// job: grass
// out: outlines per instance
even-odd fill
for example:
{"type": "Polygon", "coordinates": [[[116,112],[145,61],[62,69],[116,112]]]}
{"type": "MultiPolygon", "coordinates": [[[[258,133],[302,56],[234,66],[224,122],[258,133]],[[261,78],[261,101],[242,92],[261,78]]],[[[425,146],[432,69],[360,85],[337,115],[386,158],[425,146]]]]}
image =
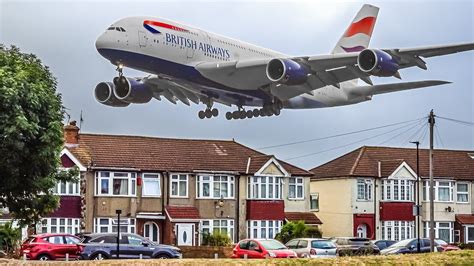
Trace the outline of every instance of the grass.
{"type": "MultiPolygon", "coordinates": [[[[126,265],[141,265],[145,266],[150,265],[177,266],[197,265],[202,266],[208,265],[210,266],[243,265],[337,265],[474,265],[474,250],[464,250],[462,251],[455,251],[443,253],[403,255],[377,256],[345,257],[322,259],[279,259],[257,260],[209,259],[193,259],[171,260],[108,260],[99,262],[89,261],[80,261],[70,262],[69,265],[109,265],[113,266],[126,265]]],[[[0,259],[0,264],[5,263],[8,265],[44,265],[47,263],[41,262],[34,262],[30,261],[26,262],[17,260],[4,260],[0,259]]],[[[49,262],[48,265],[59,265],[67,263],[59,261],[57,262],[49,262]]]]}

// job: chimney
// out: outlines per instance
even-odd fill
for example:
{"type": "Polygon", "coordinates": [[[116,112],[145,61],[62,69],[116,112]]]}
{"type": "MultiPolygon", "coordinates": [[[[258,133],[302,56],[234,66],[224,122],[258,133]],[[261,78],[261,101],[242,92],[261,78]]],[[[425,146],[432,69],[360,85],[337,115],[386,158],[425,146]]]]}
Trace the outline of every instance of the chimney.
{"type": "Polygon", "coordinates": [[[79,138],[79,127],[76,126],[76,121],[72,120],[68,125],[64,126],[64,140],[66,145],[69,146],[73,146],[78,144],[79,138]]]}

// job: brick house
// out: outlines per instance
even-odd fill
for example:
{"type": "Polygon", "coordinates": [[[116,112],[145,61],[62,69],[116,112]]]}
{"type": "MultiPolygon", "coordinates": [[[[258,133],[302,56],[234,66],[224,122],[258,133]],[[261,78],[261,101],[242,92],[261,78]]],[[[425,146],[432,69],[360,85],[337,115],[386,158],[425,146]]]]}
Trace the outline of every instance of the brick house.
{"type": "MultiPolygon", "coordinates": [[[[137,233],[157,242],[184,246],[189,245],[200,245],[203,234],[218,231],[227,233],[234,242],[246,237],[273,238],[284,223],[298,217],[312,225],[320,225],[320,221],[310,210],[310,196],[309,189],[312,173],[277,159],[273,156],[258,152],[234,141],[218,140],[200,140],[94,134],[79,134],[79,128],[74,125],[67,125],[65,129],[65,145],[61,159],[64,167],[78,166],[82,172],[78,197],[80,204],[80,231],[91,232],[117,232],[116,209],[122,210],[121,231],[137,233]]],[[[70,215],[60,209],[71,205],[76,210],[76,203],[63,201],[58,214],[52,215],[64,217],[70,215]]]]}
{"type": "MultiPolygon", "coordinates": [[[[388,239],[399,240],[415,237],[415,218],[412,213],[415,200],[416,166],[416,149],[381,147],[370,147],[364,146],[317,167],[312,169],[314,176],[311,180],[311,193],[317,194],[319,201],[317,215],[324,222],[322,229],[325,236],[362,236],[374,239],[388,239]]],[[[449,242],[474,242],[474,206],[471,201],[474,177],[474,152],[470,151],[448,150],[434,150],[435,207],[435,232],[437,238],[441,238],[449,242]]],[[[422,206],[421,236],[428,236],[429,206],[428,192],[429,186],[429,150],[420,149],[420,169],[421,183],[419,193],[422,206]]]]}

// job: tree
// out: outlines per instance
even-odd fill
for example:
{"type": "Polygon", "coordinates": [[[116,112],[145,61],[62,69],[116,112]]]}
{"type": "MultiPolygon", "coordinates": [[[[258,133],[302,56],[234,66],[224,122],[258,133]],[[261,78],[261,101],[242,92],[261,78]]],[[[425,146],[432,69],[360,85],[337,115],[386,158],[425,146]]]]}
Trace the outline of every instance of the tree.
{"type": "Polygon", "coordinates": [[[10,222],[7,223],[3,225],[0,225],[0,250],[4,250],[6,254],[11,255],[11,254],[19,244],[19,242],[21,239],[21,232],[20,228],[16,227],[15,229],[10,222]]]}
{"type": "Polygon", "coordinates": [[[58,207],[59,198],[51,193],[51,189],[59,181],[69,181],[77,174],[77,170],[70,172],[58,171],[60,150],[63,144],[62,121],[64,112],[61,102],[61,97],[56,91],[56,81],[49,70],[35,55],[22,53],[15,47],[7,48],[0,44],[0,183],[0,207],[7,207],[12,217],[19,220],[21,225],[34,223],[58,207]]]}
{"type": "Polygon", "coordinates": [[[305,237],[318,238],[322,237],[322,234],[320,230],[316,227],[308,226],[302,221],[297,221],[299,222],[288,222],[282,227],[281,231],[277,234],[275,238],[281,242],[286,243],[290,240],[296,238],[303,238],[305,237]]]}

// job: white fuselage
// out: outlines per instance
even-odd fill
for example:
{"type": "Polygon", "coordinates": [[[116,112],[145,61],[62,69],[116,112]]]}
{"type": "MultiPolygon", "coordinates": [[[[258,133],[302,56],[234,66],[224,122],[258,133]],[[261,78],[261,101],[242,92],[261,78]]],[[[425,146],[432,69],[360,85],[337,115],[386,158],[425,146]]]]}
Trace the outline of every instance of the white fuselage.
{"type": "MultiPolygon", "coordinates": [[[[195,68],[198,64],[209,62],[243,62],[256,59],[269,60],[275,58],[286,58],[290,56],[268,49],[185,25],[159,18],[143,17],[133,17],[120,20],[110,26],[108,30],[101,35],[96,42],[96,46],[100,54],[111,61],[115,65],[120,65],[149,73],[180,80],[189,84],[195,85],[197,90],[208,90],[217,94],[231,92],[240,94],[255,99],[244,104],[251,106],[260,106],[266,102],[268,96],[258,88],[235,88],[216,83],[203,77],[195,68]]],[[[329,86],[317,89],[310,93],[294,97],[284,102],[285,108],[317,108],[344,105],[356,103],[371,99],[366,97],[362,98],[349,99],[347,91],[356,86],[356,81],[342,82],[340,88],[329,86]]]]}

